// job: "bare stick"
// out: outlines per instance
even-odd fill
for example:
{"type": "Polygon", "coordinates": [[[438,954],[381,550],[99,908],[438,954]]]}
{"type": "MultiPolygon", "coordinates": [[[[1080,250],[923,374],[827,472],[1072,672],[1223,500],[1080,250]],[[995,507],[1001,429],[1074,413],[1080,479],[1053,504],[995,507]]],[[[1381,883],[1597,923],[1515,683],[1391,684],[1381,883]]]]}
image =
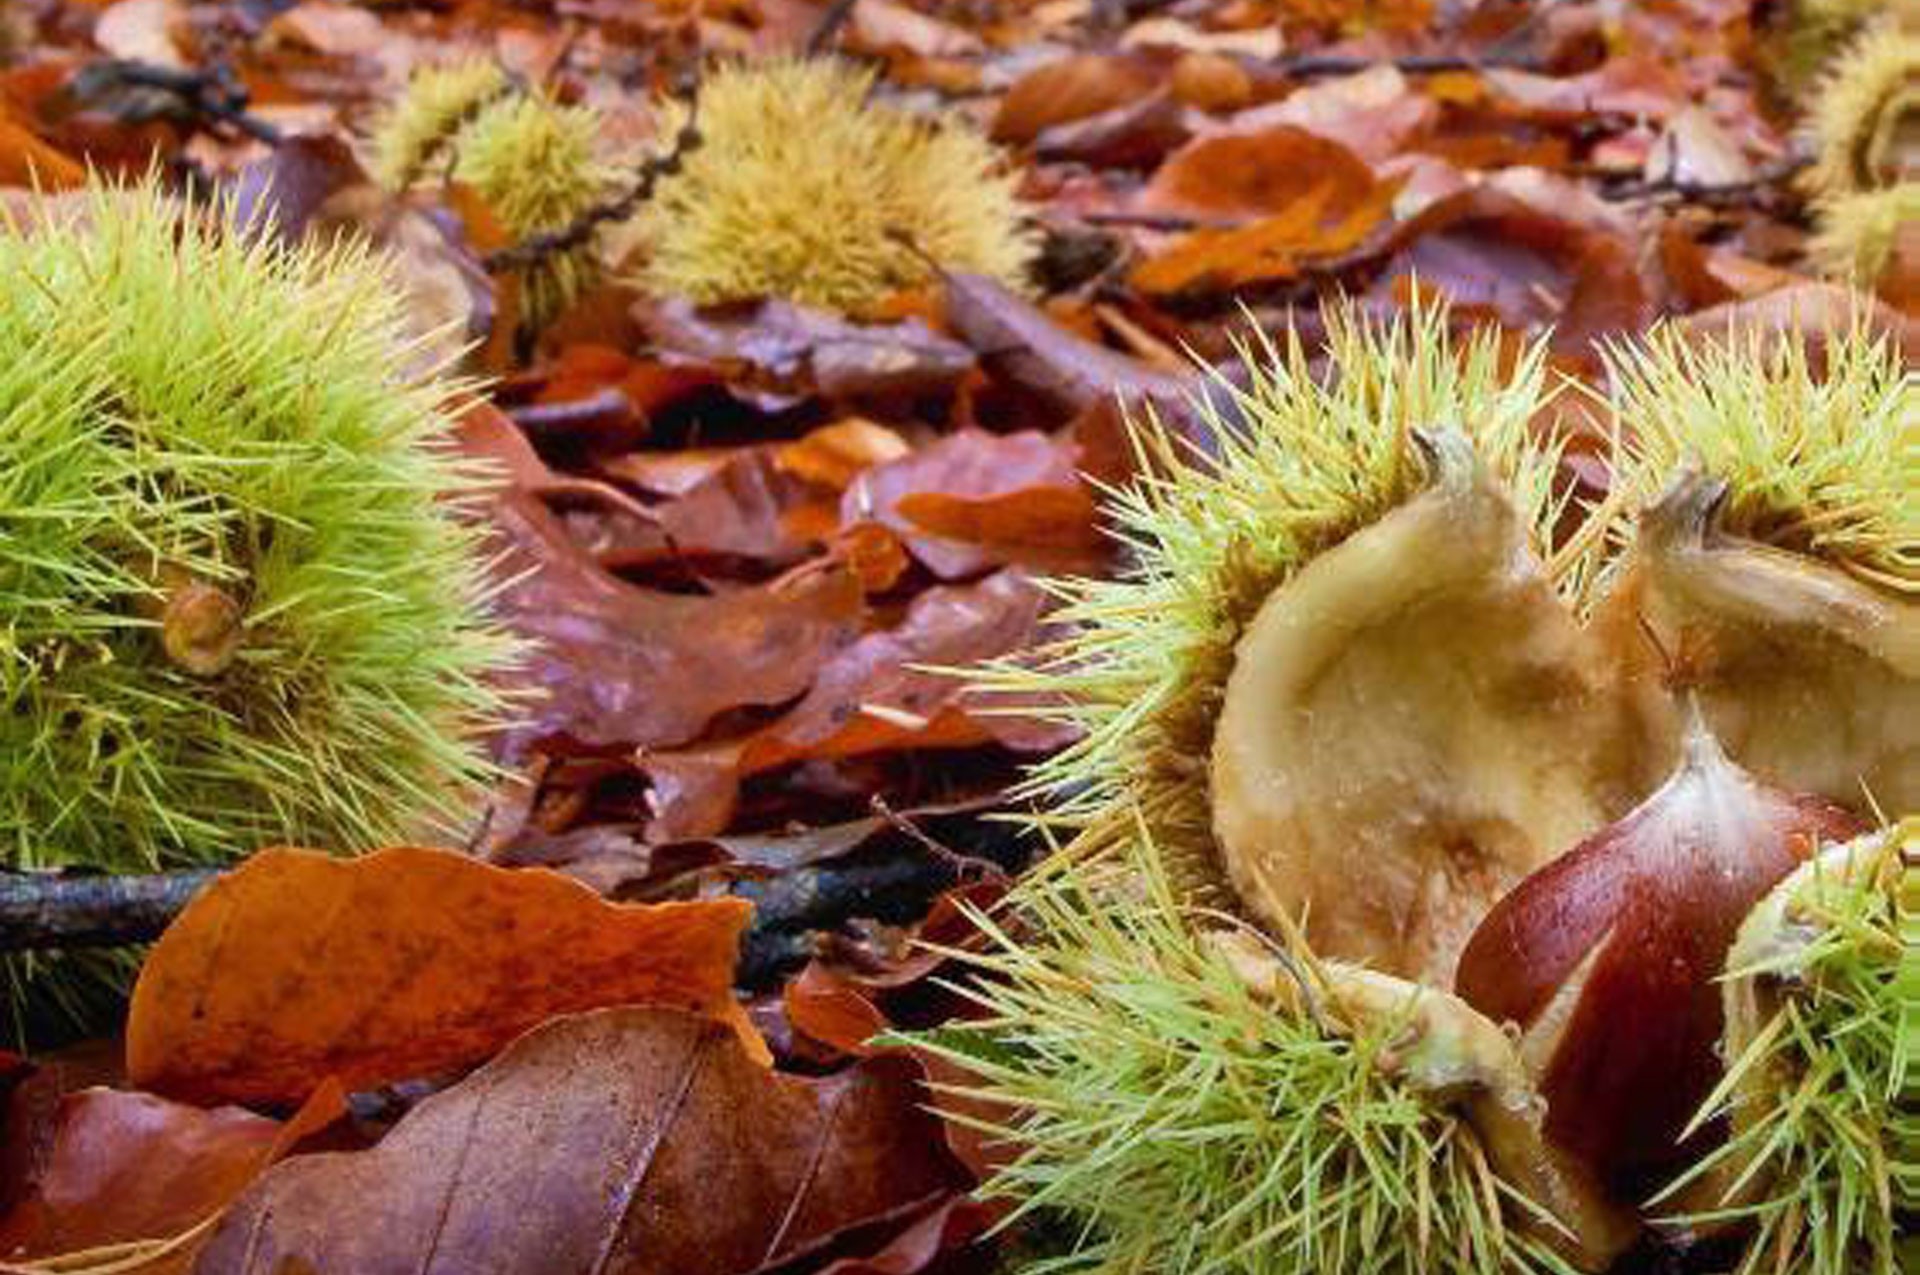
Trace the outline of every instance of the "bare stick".
{"type": "Polygon", "coordinates": [[[117,876],[43,873],[0,873],[0,951],[58,948],[108,947],[154,940],[196,894],[220,875],[217,869],[192,869],[148,875],[117,876]]]}

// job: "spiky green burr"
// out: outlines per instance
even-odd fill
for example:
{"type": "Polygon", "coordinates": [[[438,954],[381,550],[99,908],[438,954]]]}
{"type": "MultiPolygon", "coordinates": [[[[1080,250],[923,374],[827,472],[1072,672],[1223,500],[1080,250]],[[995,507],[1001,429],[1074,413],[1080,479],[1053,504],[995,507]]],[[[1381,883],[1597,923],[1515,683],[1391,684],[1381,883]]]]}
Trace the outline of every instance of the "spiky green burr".
{"type": "Polygon", "coordinates": [[[1907,1270],[1899,1245],[1913,1242],[1897,1219],[1920,1212],[1920,964],[1920,820],[1824,850],[1783,882],[1746,920],[1729,955],[1726,986],[1728,1073],[1696,1122],[1726,1117],[1733,1131],[1728,1141],[1654,1203],[1684,1202],[1688,1213],[1669,1223],[1682,1232],[1738,1222],[1752,1229],[1737,1275],[1786,1270],[1807,1275],[1888,1275],[1907,1270]]]}
{"type": "Polygon", "coordinates": [[[1026,1272],[1135,1271],[1277,1275],[1364,1271],[1380,1275],[1531,1275],[1574,1270],[1525,1220],[1541,1221],[1546,1211],[1496,1173],[1488,1146],[1467,1115],[1474,1092],[1488,1086],[1524,1120],[1524,1101],[1501,1075],[1519,1067],[1500,1031],[1447,996],[1376,976],[1364,1001],[1342,996],[1341,975],[1295,942],[1264,940],[1183,905],[1139,845],[1128,869],[1037,875],[1014,895],[1008,929],[983,918],[989,947],[967,957],[984,977],[968,986],[984,1017],[919,1041],[972,1074],[971,1100],[997,1104],[1005,1119],[980,1122],[1016,1156],[985,1191],[1016,1203],[1011,1221],[1051,1219],[1060,1250],[1023,1268],[1026,1272]]]}
{"type": "MultiPolygon", "coordinates": [[[[492,62],[477,60],[421,68],[392,107],[376,122],[371,139],[375,173],[389,189],[402,192],[443,176],[470,187],[516,243],[565,230],[609,192],[615,174],[598,153],[599,114],[588,107],[565,105],[546,90],[515,81],[492,62]]],[[[549,251],[519,270],[521,331],[536,333],[592,285],[602,272],[598,244],[589,242],[549,251]]]]}
{"type": "Polygon", "coordinates": [[[284,248],[236,233],[228,210],[185,211],[152,185],[94,192],[70,221],[0,228],[0,862],[13,869],[81,867],[125,872],[225,862],[270,843],[352,850],[449,833],[465,822],[487,769],[477,739],[502,706],[490,679],[513,650],[488,617],[479,529],[458,516],[455,501],[477,477],[443,448],[455,384],[406,379],[402,303],[376,258],[358,246],[284,248]]]}
{"type": "Polygon", "coordinates": [[[1235,643],[1269,594],[1329,546],[1375,521],[1429,484],[1431,472],[1415,431],[1454,427],[1469,436],[1489,472],[1508,487],[1559,588],[1571,597],[1583,591],[1598,536],[1547,544],[1566,503],[1552,482],[1559,451],[1530,428],[1551,395],[1539,344],[1509,361],[1491,335],[1455,341],[1443,310],[1427,308],[1372,326],[1344,311],[1332,311],[1327,353],[1338,374],[1324,380],[1297,338],[1277,347],[1264,337],[1240,350],[1251,384],[1213,386],[1207,422],[1218,438],[1218,459],[1206,459],[1153,419],[1134,424],[1142,476],[1112,496],[1107,513],[1132,562],[1118,578],[1053,581],[1063,604],[1055,616],[1070,636],[1036,654],[974,672],[984,700],[1002,693],[1039,698],[1084,733],[1078,741],[1034,767],[1025,792],[1047,802],[1049,820],[1078,834],[1082,846],[1131,841],[1136,807],[1177,888],[1223,901],[1209,822],[1205,768],[1235,643]]]}

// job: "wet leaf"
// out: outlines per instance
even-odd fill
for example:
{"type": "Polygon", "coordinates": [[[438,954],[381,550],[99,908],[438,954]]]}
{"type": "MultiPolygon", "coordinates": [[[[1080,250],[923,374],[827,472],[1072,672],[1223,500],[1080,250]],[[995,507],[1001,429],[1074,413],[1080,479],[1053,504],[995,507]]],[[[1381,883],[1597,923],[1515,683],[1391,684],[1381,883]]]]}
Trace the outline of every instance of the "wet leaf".
{"type": "Polygon", "coordinates": [[[213,1236],[195,1268],[199,1275],[259,1275],[298,1270],[314,1275],[398,1275],[427,1268],[511,1275],[744,1274],[814,1251],[850,1227],[899,1215],[965,1182],[943,1147],[910,1062],[877,1059],[820,1081],[776,1076],[749,1057],[731,1032],[685,1015],[626,1006],[560,1019],[532,1031],[467,1080],[422,1102],[372,1151],[304,1157],[278,1166],[243,1196],[213,1236]]]}
{"type": "Polygon", "coordinates": [[[1370,199],[1377,185],[1371,167],[1340,143],[1301,128],[1281,125],[1251,133],[1222,133],[1198,139],[1168,158],[1141,194],[1139,206],[1146,211],[1231,220],[1286,213],[1302,200],[1316,198],[1337,217],[1370,199]]]}
{"type": "Polygon", "coordinates": [[[942,579],[961,579],[997,565],[1043,560],[1053,567],[1086,566],[1100,554],[1101,542],[1094,529],[1094,503],[1076,473],[1074,452],[1068,444],[1031,430],[1000,436],[979,430],[962,430],[899,459],[866,471],[848,488],[841,501],[843,522],[877,520],[899,531],[911,553],[942,579]]]}
{"type": "Polygon", "coordinates": [[[329,1076],[361,1088],[440,1072],[481,1061],[521,1032],[553,1015],[617,1003],[666,1004],[734,1020],[733,963],[747,908],[734,901],[647,906],[608,904],[574,881],[540,870],[511,871],[439,850],[394,849],[347,861],[298,850],[264,851],[199,895],[156,944],[142,971],[129,1013],[126,1051],[131,1082],[155,1092],[195,1101],[296,1102],[329,1076]]]}
{"type": "Polygon", "coordinates": [[[829,653],[849,638],[863,611],[861,578],[842,564],[808,565],[765,585],[744,587],[708,596],[673,594],[632,586],[590,561],[545,506],[523,494],[499,501],[495,517],[506,552],[499,569],[512,583],[503,593],[501,607],[519,632],[538,643],[521,676],[543,695],[504,740],[508,755],[521,755],[539,741],[561,737],[589,746],[671,746],[692,740],[718,715],[737,706],[778,704],[804,691],[829,653]]]}
{"type": "Polygon", "coordinates": [[[678,299],[641,302],[634,312],[651,338],[664,348],[706,364],[731,367],[754,383],[783,394],[819,394],[837,399],[949,393],[973,366],[973,356],[964,346],[931,330],[917,318],[890,324],[856,324],[819,311],[780,301],[703,309],[678,299]]]}
{"type": "Polygon", "coordinates": [[[1158,78],[1150,63],[1139,57],[1086,54],[1051,61],[1022,76],[1004,95],[990,132],[996,140],[1012,143],[1032,143],[1044,130],[1124,106],[1152,90],[1158,78]]]}
{"type": "MultiPolygon", "coordinates": [[[[326,1083],[285,1124],[232,1106],[204,1109],[142,1093],[95,1087],[63,1095],[44,1130],[9,1131],[11,1138],[32,1137],[31,1161],[24,1167],[24,1197],[0,1219],[0,1255],[9,1260],[33,1259],[134,1241],[165,1239],[189,1230],[224,1207],[268,1165],[345,1114],[345,1095],[337,1083],[326,1083]]],[[[164,1268],[150,1262],[139,1269],[151,1275],[163,1269],[184,1269],[192,1249],[184,1249],[164,1268]]]]}

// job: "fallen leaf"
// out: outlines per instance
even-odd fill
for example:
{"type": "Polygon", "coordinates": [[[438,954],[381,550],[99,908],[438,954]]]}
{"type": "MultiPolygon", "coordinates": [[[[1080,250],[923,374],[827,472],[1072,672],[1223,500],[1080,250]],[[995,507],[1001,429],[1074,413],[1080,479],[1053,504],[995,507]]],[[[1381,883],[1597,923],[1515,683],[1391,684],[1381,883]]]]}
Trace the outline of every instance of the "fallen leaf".
{"type": "Polygon", "coordinates": [[[889,324],[856,324],[827,313],[781,301],[703,308],[679,298],[642,300],[633,313],[650,338],[664,349],[707,365],[730,366],[747,379],[779,393],[847,398],[926,395],[951,392],[975,362],[966,346],[934,332],[917,318],[889,324]]]}
{"type": "Polygon", "coordinates": [[[562,737],[590,747],[669,747],[698,737],[712,719],[732,707],[779,704],[805,691],[826,655],[850,638],[864,610],[862,580],[845,564],[806,565],[765,585],[744,587],[706,597],[640,589],[603,570],[572,542],[559,520],[538,501],[523,494],[502,497],[493,517],[503,543],[501,612],[515,630],[538,644],[517,677],[543,694],[502,738],[506,756],[521,757],[542,741],[562,737]]]}
{"type": "Polygon", "coordinates": [[[930,588],[916,597],[896,629],[866,635],[825,663],[809,692],[789,713],[748,740],[738,763],[749,774],[803,758],[846,757],[885,749],[963,747],[993,740],[1034,751],[1056,746],[1067,738],[1060,727],[1016,716],[1003,700],[990,712],[968,711],[963,678],[925,669],[965,667],[1023,649],[1033,643],[1044,612],[1044,596],[1023,574],[1009,569],[973,585],[930,588]]]}
{"type": "Polygon", "coordinates": [[[1591,228],[1508,192],[1481,184],[1444,197],[1390,229],[1384,240],[1363,251],[1388,251],[1395,261],[1379,287],[1393,293],[1414,280],[1458,306],[1470,307],[1516,331],[1552,329],[1551,343],[1556,352],[1575,359],[1591,359],[1596,340],[1641,328],[1654,317],[1652,301],[1632,245],[1623,235],[1591,228]]]}
{"type": "Polygon", "coordinates": [[[1097,401],[1119,399],[1133,405],[1150,404],[1166,419],[1177,420],[1189,416],[1190,396],[1200,391],[1197,379],[1162,373],[1065,330],[1031,304],[985,276],[957,272],[947,278],[949,319],[955,330],[995,373],[1043,398],[1066,415],[1079,414],[1097,401]]]}
{"type": "Polygon", "coordinates": [[[1185,53],[1175,64],[1170,75],[1170,87],[1174,96],[1184,104],[1212,113],[1226,113],[1245,107],[1253,97],[1253,82],[1247,71],[1237,60],[1219,53],[1202,51],[1185,53]]]}
{"type": "Polygon", "coordinates": [[[1150,169],[1161,163],[1167,155],[1187,142],[1193,134],[1184,104],[1169,91],[1159,91],[1108,111],[1047,127],[1032,142],[1035,156],[1047,162],[1072,162],[1100,168],[1150,169]]]}
{"type": "MultiPolygon", "coordinates": [[[[33,1161],[23,1169],[24,1196],[0,1221],[0,1255],[9,1260],[29,1260],[135,1241],[165,1239],[189,1230],[223,1208],[269,1164],[345,1114],[345,1093],[336,1082],[322,1085],[290,1120],[284,1123],[228,1105],[209,1110],[142,1093],[96,1087],[62,1095],[46,1129],[27,1131],[35,1141],[33,1161]]],[[[175,1250],[168,1265],[143,1264],[143,1275],[184,1268],[192,1249],[175,1250]]]]}
{"type": "Polygon", "coordinates": [[[622,1007],[555,1020],[525,1035],[467,1080],[420,1103],[371,1151],[305,1156],[274,1167],[236,1203],[208,1243],[196,1267],[197,1275],[399,1275],[427,1270],[485,1271],[495,1275],[742,1275],[801,1257],[852,1227],[906,1214],[965,1183],[949,1156],[910,1061],[878,1058],[819,1081],[778,1076],[757,1064],[725,1028],[669,1011],[622,1007]]]}
{"type": "Polygon", "coordinates": [[[862,991],[815,960],[786,984],[781,994],[786,1017],[793,1029],[848,1056],[870,1056],[875,1052],[868,1042],[891,1027],[886,1017],[862,991]]]}
{"type": "Polygon", "coordinates": [[[1133,23],[1122,38],[1123,46],[1141,48],[1159,46],[1217,56],[1234,55],[1257,61],[1276,59],[1284,52],[1285,39],[1278,23],[1267,23],[1241,30],[1202,30],[1178,18],[1154,16],[1133,23]]]}
{"type": "Polygon", "coordinates": [[[1371,167],[1341,143],[1291,125],[1280,125],[1252,133],[1219,133],[1197,139],[1169,157],[1141,193],[1137,202],[1142,211],[1234,220],[1284,213],[1314,193],[1338,216],[1371,198],[1377,184],[1371,167]]]}
{"type": "Polygon", "coordinates": [[[1296,277],[1303,263],[1330,258],[1354,249],[1387,218],[1399,184],[1383,181],[1372,185],[1346,207],[1328,206],[1336,188],[1331,182],[1314,186],[1294,200],[1284,212],[1229,230],[1202,229],[1180,237],[1165,249],[1141,262],[1130,278],[1136,289],[1157,296],[1224,291],[1296,277]]]}
{"type": "Polygon", "coordinates": [[[1094,505],[1077,474],[1071,446],[1035,430],[1003,435],[966,428],[892,462],[865,471],[842,495],[841,514],[846,525],[874,519],[898,531],[912,554],[943,580],[975,575],[990,567],[1043,558],[1052,566],[1083,564],[1098,556],[1102,543],[1093,528],[1094,505]]]}
{"type": "Polygon", "coordinates": [[[1731,302],[1687,315],[1681,322],[1685,331],[1713,340],[1762,338],[1767,341],[1802,341],[1818,351],[1831,333],[1846,331],[1857,323],[1875,336],[1893,344],[1910,364],[1920,360],[1920,322],[1864,294],[1833,283],[1801,282],[1753,298],[1731,302]]]}
{"type": "Polygon", "coordinates": [[[873,466],[898,459],[908,454],[911,446],[889,427],[858,417],[851,417],[814,429],[798,440],[779,447],[774,459],[780,469],[820,486],[843,491],[859,473],[873,466]]]}
{"type": "Polygon", "coordinates": [[[187,20],[186,5],[180,0],[119,0],[102,10],[93,28],[93,41],[101,50],[114,58],[184,69],[189,65],[177,42],[174,32],[185,28],[187,20]]]}
{"type": "Polygon", "coordinates": [[[917,1275],[984,1235],[1004,1209],[968,1196],[955,1196],[924,1216],[871,1257],[843,1258],[821,1269],[820,1275],[917,1275]]]}
{"type": "Polygon", "coordinates": [[[1707,110],[1691,105],[1670,118],[1643,169],[1644,180],[1703,185],[1731,185],[1753,179],[1754,167],[1707,110]]]}
{"type": "Polygon", "coordinates": [[[848,39],[856,48],[871,53],[907,52],[922,58],[956,58],[979,54],[983,48],[979,38],[959,27],[892,0],[856,0],[849,23],[848,39]]]}
{"type": "Polygon", "coordinates": [[[86,171],[78,163],[44,141],[32,129],[10,116],[6,103],[0,99],[0,187],[19,187],[51,192],[76,189],[86,183],[86,171]]]}
{"type": "Polygon", "coordinates": [[[396,38],[370,10],[332,0],[302,0],[274,17],[263,34],[266,39],[288,41],[317,53],[338,57],[371,56],[392,44],[396,38]]]}
{"type": "Polygon", "coordinates": [[[989,132],[996,141],[1018,144],[1032,143],[1044,130],[1124,106],[1156,88],[1160,76],[1148,60],[1135,56],[1085,54],[1056,59],[1025,74],[1006,91],[989,132]]]}
{"type": "Polygon", "coordinates": [[[814,539],[791,516],[815,497],[805,484],[778,467],[771,447],[733,448],[721,463],[673,499],[655,506],[653,511],[671,553],[682,555],[733,555],[777,566],[789,566],[804,556],[814,539]]]}
{"type": "Polygon", "coordinates": [[[650,905],[610,905],[573,880],[541,870],[508,871],[450,852],[402,848],[345,861],[298,849],[263,851],[201,893],[163,935],[148,957],[133,993],[126,1032],[130,1081],[158,1093],[195,1101],[295,1102],[329,1076],[360,1087],[442,1072],[484,1059],[524,1030],[554,1015],[623,1002],[667,1004],[738,1022],[731,990],[735,954],[749,909],[733,901],[650,905]]]}
{"type": "Polygon", "coordinates": [[[1228,125],[1234,133],[1255,133],[1277,125],[1296,127],[1341,144],[1363,161],[1376,165],[1396,156],[1434,129],[1442,111],[1430,92],[1420,92],[1397,68],[1383,63],[1360,72],[1304,86],[1281,101],[1253,109],[1234,118],[1228,125]]]}

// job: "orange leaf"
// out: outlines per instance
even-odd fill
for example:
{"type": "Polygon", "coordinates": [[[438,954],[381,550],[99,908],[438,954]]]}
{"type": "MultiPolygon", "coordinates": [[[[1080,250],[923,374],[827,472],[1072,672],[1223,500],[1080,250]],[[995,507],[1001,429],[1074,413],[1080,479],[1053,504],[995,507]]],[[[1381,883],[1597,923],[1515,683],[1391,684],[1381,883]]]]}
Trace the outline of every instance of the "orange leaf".
{"type": "Polygon", "coordinates": [[[1282,124],[1253,133],[1222,133],[1196,139],[1168,158],[1141,194],[1140,207],[1149,212],[1231,218],[1250,218],[1290,212],[1295,204],[1321,187],[1328,188],[1321,197],[1328,207],[1344,212],[1371,196],[1377,184],[1371,167],[1341,143],[1297,127],[1282,124]]]}
{"type": "Polygon", "coordinates": [[[1085,487],[1047,485],[974,498],[930,491],[907,493],[894,506],[899,514],[924,532],[948,538],[990,545],[1022,546],[1059,553],[1064,557],[1097,556],[1105,544],[1095,526],[1096,505],[1085,487]]]}
{"type": "Polygon", "coordinates": [[[1129,103],[1153,90],[1160,76],[1142,57],[1080,54],[1047,62],[1024,75],[1006,91],[990,131],[997,141],[1020,144],[1031,142],[1049,127],[1093,116],[1129,103]]]}
{"type": "Polygon", "coordinates": [[[80,165],[39,138],[33,131],[7,116],[4,105],[0,105],[0,186],[37,187],[42,190],[55,191],[76,188],[85,184],[85,171],[80,165]]]}
{"type": "Polygon", "coordinates": [[[1182,237],[1168,249],[1142,262],[1132,275],[1132,283],[1143,292],[1163,296],[1200,289],[1225,289],[1294,277],[1301,262],[1351,250],[1386,217],[1398,184],[1392,182],[1377,184],[1344,209],[1326,207],[1334,188],[1329,182],[1313,187],[1281,214],[1230,230],[1200,230],[1182,237]]]}
{"type": "Polygon", "coordinates": [[[507,870],[444,851],[400,847],[348,861],[288,848],[262,852],[203,892],[160,938],[136,983],[127,1030],[128,1075],[141,1087],[196,1101],[291,1102],[306,1096],[328,1074],[355,1088],[448,1070],[483,1060],[521,1032],[555,1015],[625,1002],[681,1007],[736,1023],[758,1049],[730,992],[737,946],[751,906],[737,900],[633,906],[606,902],[574,880],[543,870],[507,870]]]}
{"type": "Polygon", "coordinates": [[[783,1003],[789,1024],[797,1031],[840,1052],[857,1056],[871,1056],[875,1051],[868,1043],[891,1026],[884,1013],[859,989],[815,960],[798,976],[789,981],[783,992],[783,1003]]]}
{"type": "Polygon", "coordinates": [[[908,455],[911,449],[904,439],[891,429],[859,417],[850,417],[808,432],[802,439],[780,446],[774,462],[782,470],[819,485],[843,491],[862,470],[908,455]]]}

